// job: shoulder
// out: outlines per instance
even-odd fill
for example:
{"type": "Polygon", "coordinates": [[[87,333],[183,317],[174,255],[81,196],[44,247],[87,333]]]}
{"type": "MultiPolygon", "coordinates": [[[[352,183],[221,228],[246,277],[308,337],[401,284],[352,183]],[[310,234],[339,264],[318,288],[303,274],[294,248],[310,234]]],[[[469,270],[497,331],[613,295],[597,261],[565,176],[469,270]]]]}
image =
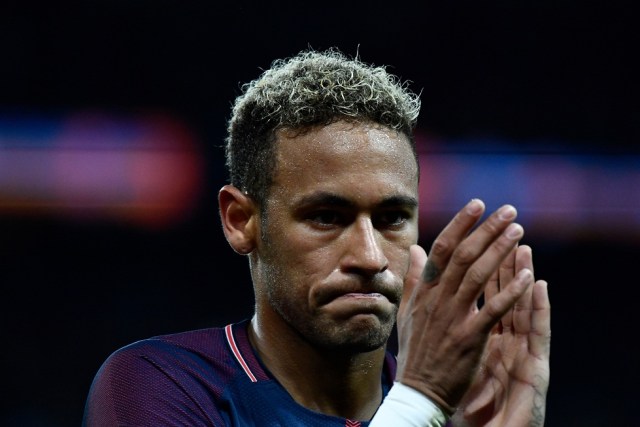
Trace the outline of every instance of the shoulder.
{"type": "Polygon", "coordinates": [[[211,328],[158,336],[141,340],[120,348],[108,357],[101,368],[99,373],[107,371],[113,374],[117,373],[135,376],[147,369],[163,370],[172,368],[175,362],[180,361],[184,364],[190,361],[196,363],[220,361],[227,350],[224,339],[224,332],[222,328],[211,328]]]}
{"type": "MultiPolygon", "coordinates": [[[[181,408],[179,414],[187,416],[215,416],[216,401],[227,383],[232,380],[237,371],[226,341],[224,328],[210,328],[153,337],[135,342],[117,350],[106,359],[93,380],[85,408],[85,425],[99,425],[135,423],[141,420],[156,419],[152,417],[175,417],[176,405],[181,408]],[[97,423],[93,420],[109,420],[103,423],[97,423]]],[[[194,421],[190,419],[182,421],[190,423],[194,421]]]]}

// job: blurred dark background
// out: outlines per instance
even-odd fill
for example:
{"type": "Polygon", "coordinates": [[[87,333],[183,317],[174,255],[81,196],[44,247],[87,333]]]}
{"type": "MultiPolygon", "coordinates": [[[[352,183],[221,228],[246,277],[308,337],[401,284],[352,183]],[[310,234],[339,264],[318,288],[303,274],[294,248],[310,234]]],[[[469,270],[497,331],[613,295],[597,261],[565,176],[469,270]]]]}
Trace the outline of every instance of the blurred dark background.
{"type": "Polygon", "coordinates": [[[422,181],[426,196],[421,241],[427,247],[443,221],[466,201],[468,186],[493,209],[501,202],[521,203],[527,243],[533,245],[537,276],[549,280],[553,310],[552,378],[548,402],[547,426],[640,426],[638,399],[637,315],[635,263],[640,253],[640,122],[637,9],[632,2],[558,1],[420,2],[254,2],[139,0],[93,0],[72,2],[3,1],[0,7],[0,287],[2,386],[1,426],[79,426],[86,394],[97,368],[114,349],[149,336],[229,323],[251,315],[252,295],[246,260],[232,252],[223,237],[217,213],[216,192],[227,180],[221,149],[230,107],[242,83],[253,79],[276,58],[290,56],[307,47],[322,49],[335,46],[368,62],[387,66],[423,95],[418,134],[427,170],[452,174],[452,178],[422,181]],[[471,165],[480,165],[480,173],[454,173],[471,165]]]}

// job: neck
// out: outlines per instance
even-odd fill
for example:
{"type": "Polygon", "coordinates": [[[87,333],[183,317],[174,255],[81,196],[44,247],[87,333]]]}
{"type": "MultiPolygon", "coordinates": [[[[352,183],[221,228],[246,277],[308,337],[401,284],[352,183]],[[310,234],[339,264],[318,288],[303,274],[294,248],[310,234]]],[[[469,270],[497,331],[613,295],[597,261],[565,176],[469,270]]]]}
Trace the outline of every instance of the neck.
{"type": "Polygon", "coordinates": [[[283,327],[277,330],[264,328],[260,316],[256,315],[252,320],[249,330],[249,338],[265,366],[282,385],[297,403],[311,410],[329,415],[361,420],[370,420],[382,401],[381,371],[383,366],[385,351],[384,347],[366,353],[346,353],[341,350],[321,348],[312,345],[303,339],[281,320],[283,327]]]}

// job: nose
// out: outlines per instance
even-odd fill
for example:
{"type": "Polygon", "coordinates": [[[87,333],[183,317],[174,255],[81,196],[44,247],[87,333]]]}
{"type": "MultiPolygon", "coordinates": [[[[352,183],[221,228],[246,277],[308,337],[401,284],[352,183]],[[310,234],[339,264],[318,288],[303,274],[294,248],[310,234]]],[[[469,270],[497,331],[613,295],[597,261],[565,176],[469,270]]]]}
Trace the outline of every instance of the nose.
{"type": "Polygon", "coordinates": [[[358,218],[347,231],[346,242],[346,248],[342,262],[342,267],[343,271],[371,276],[384,271],[388,268],[388,260],[381,244],[381,235],[375,228],[372,223],[371,218],[365,217],[363,218],[358,218]]]}

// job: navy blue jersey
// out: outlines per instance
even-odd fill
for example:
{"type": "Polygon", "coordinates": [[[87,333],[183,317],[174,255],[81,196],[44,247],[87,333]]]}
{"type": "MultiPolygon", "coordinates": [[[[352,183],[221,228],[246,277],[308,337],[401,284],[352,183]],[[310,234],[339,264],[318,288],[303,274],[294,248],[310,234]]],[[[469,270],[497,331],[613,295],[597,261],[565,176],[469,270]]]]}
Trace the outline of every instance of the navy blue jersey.
{"type": "MultiPolygon", "coordinates": [[[[83,422],[85,427],[106,426],[298,426],[336,427],[367,426],[367,421],[352,420],[321,414],[307,409],[298,404],[261,364],[251,346],[247,334],[248,320],[221,328],[211,328],[146,339],[126,346],[112,354],[100,368],[92,384],[86,404],[83,422]]],[[[387,394],[395,378],[396,361],[392,353],[387,353],[382,375],[383,395],[387,394]]]]}

